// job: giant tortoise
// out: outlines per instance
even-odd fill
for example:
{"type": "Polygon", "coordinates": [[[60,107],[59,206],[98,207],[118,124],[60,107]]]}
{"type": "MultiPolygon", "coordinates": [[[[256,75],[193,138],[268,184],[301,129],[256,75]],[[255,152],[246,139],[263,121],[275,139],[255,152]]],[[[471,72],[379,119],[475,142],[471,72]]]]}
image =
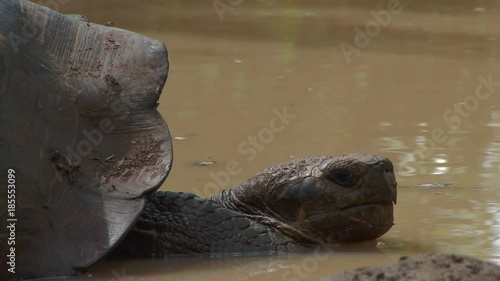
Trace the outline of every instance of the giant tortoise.
{"type": "Polygon", "coordinates": [[[1,279],[70,275],[85,269],[111,251],[124,255],[159,257],[177,254],[193,254],[256,253],[274,251],[285,251],[317,245],[372,240],[386,233],[393,224],[393,205],[396,201],[396,182],[391,162],[387,158],[368,154],[354,154],[335,157],[326,156],[298,159],[266,169],[240,185],[207,198],[180,192],[155,192],[167,177],[172,164],[172,145],[167,125],[155,108],[168,73],[167,50],[161,42],[125,30],[92,23],[78,15],[63,15],[51,9],[23,0],[1,0],[0,5],[0,164],[1,200],[10,204],[1,204],[1,255],[8,258],[7,263],[2,262],[1,279]]]}

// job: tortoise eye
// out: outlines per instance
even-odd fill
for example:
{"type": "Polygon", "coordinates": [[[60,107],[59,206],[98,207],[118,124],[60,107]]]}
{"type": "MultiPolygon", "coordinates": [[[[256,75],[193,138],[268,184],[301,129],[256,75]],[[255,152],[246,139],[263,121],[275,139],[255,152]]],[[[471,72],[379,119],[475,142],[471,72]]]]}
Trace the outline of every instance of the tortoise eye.
{"type": "Polygon", "coordinates": [[[341,186],[344,187],[351,187],[355,185],[357,181],[356,178],[351,172],[343,170],[338,170],[340,171],[335,171],[327,175],[327,178],[336,184],[341,186]]]}

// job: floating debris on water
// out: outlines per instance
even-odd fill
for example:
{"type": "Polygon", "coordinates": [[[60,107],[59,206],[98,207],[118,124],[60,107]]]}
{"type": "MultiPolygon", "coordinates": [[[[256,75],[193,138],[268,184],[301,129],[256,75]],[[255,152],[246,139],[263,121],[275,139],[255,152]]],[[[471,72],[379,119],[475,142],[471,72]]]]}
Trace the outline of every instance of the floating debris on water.
{"type": "Polygon", "coordinates": [[[232,61],[235,63],[239,63],[237,64],[243,63],[243,61],[239,59],[236,59],[232,61]]]}
{"type": "Polygon", "coordinates": [[[172,138],[175,140],[185,140],[186,138],[187,137],[177,136],[172,138]]]}
{"type": "Polygon", "coordinates": [[[208,160],[206,161],[201,161],[196,163],[197,166],[207,166],[212,165],[216,163],[216,161],[208,160]]]}
{"type": "Polygon", "coordinates": [[[444,185],[435,183],[430,183],[428,184],[423,184],[419,185],[419,187],[428,188],[440,188],[444,187],[444,185]]]}
{"type": "Polygon", "coordinates": [[[422,184],[418,185],[418,187],[429,188],[441,188],[446,187],[452,185],[451,183],[440,184],[438,183],[428,183],[426,184],[422,184]]]}

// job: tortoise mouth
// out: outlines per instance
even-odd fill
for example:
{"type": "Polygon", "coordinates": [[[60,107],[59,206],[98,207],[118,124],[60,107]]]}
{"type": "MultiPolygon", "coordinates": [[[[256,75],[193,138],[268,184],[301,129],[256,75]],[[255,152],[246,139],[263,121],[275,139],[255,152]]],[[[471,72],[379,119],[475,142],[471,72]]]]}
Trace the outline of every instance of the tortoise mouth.
{"type": "Polygon", "coordinates": [[[340,209],[341,211],[354,210],[354,209],[359,210],[366,208],[381,207],[393,206],[393,202],[381,202],[379,203],[374,203],[356,204],[347,206],[340,209]]]}
{"type": "Polygon", "coordinates": [[[353,205],[343,208],[333,220],[333,227],[328,228],[326,242],[329,243],[348,243],[375,240],[387,232],[394,225],[393,204],[385,202],[379,203],[371,203],[360,205],[353,205]]]}
{"type": "Polygon", "coordinates": [[[346,217],[350,221],[360,226],[363,226],[369,229],[384,229],[392,227],[394,225],[393,204],[384,202],[385,203],[374,203],[362,205],[356,205],[344,208],[342,211],[344,217],[346,217]]]}

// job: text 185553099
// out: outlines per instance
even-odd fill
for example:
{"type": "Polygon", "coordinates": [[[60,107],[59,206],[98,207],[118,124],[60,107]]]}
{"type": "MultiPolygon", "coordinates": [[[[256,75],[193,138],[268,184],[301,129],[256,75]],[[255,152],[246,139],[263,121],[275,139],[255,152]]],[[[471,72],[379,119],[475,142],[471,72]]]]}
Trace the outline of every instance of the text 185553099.
{"type": "Polygon", "coordinates": [[[16,173],[14,169],[8,169],[7,174],[7,207],[8,215],[7,219],[8,239],[7,243],[9,247],[7,257],[8,271],[15,274],[16,258],[16,224],[17,220],[16,215],[16,173]]]}

